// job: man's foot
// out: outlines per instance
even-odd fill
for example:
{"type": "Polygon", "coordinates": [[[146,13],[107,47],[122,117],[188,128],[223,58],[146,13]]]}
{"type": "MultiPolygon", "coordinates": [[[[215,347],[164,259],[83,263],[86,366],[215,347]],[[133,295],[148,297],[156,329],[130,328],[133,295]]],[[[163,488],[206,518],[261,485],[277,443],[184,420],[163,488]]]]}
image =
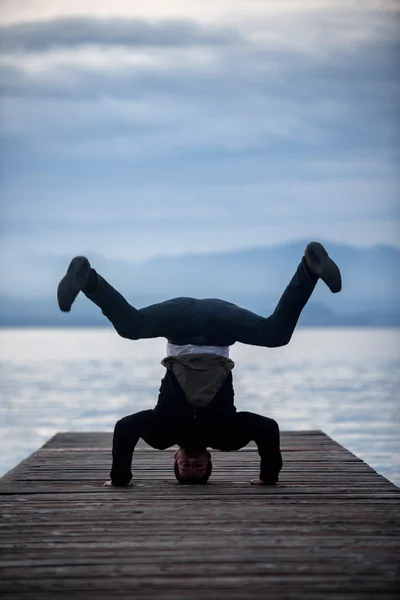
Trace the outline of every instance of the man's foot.
{"type": "Polygon", "coordinates": [[[333,293],[336,293],[340,291],[342,287],[342,283],[340,271],[335,262],[331,259],[323,246],[318,242],[310,242],[305,249],[305,256],[309,269],[326,283],[326,284],[333,293]]]}
{"type": "Polygon", "coordinates": [[[75,299],[78,294],[88,282],[91,268],[88,259],[82,256],[78,256],[71,261],[66,274],[60,282],[57,291],[57,296],[59,307],[63,312],[69,312],[75,299]]]}

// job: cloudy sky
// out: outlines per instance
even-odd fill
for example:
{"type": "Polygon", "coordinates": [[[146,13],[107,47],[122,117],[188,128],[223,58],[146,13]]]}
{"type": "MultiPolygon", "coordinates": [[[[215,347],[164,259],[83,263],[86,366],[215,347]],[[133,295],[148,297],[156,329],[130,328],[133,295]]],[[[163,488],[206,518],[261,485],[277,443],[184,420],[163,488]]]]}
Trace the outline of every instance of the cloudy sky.
{"type": "Polygon", "coordinates": [[[367,246],[379,243],[400,245],[399,106],[399,2],[387,0],[239,0],[112,0],[2,0],[0,11],[1,110],[0,249],[3,274],[26,256],[97,254],[139,260],[159,254],[277,244],[295,239],[314,238],[367,246]]]}

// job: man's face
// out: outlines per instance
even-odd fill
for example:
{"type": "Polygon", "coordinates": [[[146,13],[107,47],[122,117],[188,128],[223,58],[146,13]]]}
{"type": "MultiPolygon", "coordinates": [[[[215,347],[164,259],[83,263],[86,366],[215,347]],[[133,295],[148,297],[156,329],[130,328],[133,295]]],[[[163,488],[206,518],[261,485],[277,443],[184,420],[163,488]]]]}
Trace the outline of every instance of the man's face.
{"type": "Polygon", "coordinates": [[[191,450],[183,448],[179,448],[174,454],[174,458],[178,465],[179,473],[182,478],[186,477],[190,478],[197,477],[201,477],[205,475],[207,470],[208,462],[211,457],[210,453],[206,450],[191,450]]]}

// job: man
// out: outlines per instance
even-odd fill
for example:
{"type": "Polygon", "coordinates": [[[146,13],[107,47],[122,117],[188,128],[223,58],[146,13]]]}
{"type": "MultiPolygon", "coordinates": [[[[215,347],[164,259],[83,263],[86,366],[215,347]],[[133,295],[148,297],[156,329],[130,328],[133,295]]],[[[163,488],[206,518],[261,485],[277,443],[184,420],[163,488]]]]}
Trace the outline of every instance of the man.
{"type": "Polygon", "coordinates": [[[146,338],[166,337],[167,341],[167,356],[162,362],[166,369],[155,408],[127,416],[116,423],[113,440],[111,478],[105,485],[122,486],[128,485],[132,479],[131,465],[134,449],[140,437],[154,448],[165,449],[176,444],[180,447],[174,454],[174,472],[179,483],[206,483],[213,469],[208,447],[226,451],[236,450],[255,440],[261,460],[259,477],[250,481],[256,485],[273,485],[277,483],[282,464],[279,441],[279,428],[275,420],[252,413],[236,411],[232,381],[233,362],[229,358],[229,347],[237,342],[259,346],[276,347],[286,345],[290,340],[302,310],[310,297],[320,277],[334,294],[341,290],[341,277],[339,269],[319,242],[310,242],[298,267],[272,315],[266,318],[227,302],[217,299],[176,298],[140,309],[134,308],[92,268],[85,257],[74,257],[58,287],[58,302],[61,310],[67,313],[80,290],[99,307],[122,337],[135,340],[146,338]]]}

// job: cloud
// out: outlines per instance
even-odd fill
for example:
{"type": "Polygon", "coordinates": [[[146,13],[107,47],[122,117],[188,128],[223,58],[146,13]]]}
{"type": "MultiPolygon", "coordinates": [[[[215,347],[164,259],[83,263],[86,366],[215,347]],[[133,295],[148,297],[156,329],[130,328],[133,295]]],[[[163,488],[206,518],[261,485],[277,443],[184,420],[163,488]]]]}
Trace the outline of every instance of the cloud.
{"type": "MultiPolygon", "coordinates": [[[[297,10],[287,1],[255,19],[252,10],[242,19],[219,16],[212,24],[193,20],[125,18],[72,17],[3,26],[1,64],[2,166],[0,213],[4,253],[12,257],[12,248],[20,246],[34,251],[85,251],[104,245],[115,257],[126,252],[143,257],[168,250],[217,249],[319,235],[362,244],[396,240],[399,216],[398,137],[400,87],[396,53],[400,50],[391,13],[360,9],[361,4],[353,1],[350,14],[343,3],[324,3],[330,10],[297,10]]],[[[259,11],[270,4],[256,3],[259,11]]]]}
{"type": "Polygon", "coordinates": [[[0,50],[5,53],[20,52],[46,52],[63,48],[72,49],[84,46],[105,46],[109,48],[115,46],[122,46],[127,48],[150,47],[170,47],[239,44],[242,40],[237,31],[227,28],[203,26],[194,22],[182,21],[147,22],[139,19],[101,19],[77,17],[53,19],[49,21],[21,23],[0,28],[0,50]]]}
{"type": "Polygon", "coordinates": [[[144,2],[133,2],[129,0],[113,0],[111,8],[109,0],[28,0],[19,3],[12,0],[2,0],[2,22],[9,24],[41,20],[49,20],[59,17],[83,16],[92,15],[98,18],[107,18],[111,15],[124,18],[165,19],[174,20],[183,18],[215,23],[240,22],[251,19],[259,21],[263,17],[271,18],[280,16],[284,18],[308,16],[317,13],[329,14],[334,13],[346,13],[358,21],[363,15],[372,13],[376,14],[387,13],[394,15],[400,11],[397,0],[301,0],[269,0],[267,4],[264,0],[203,0],[199,2],[195,0],[168,0],[148,0],[144,2]]]}

